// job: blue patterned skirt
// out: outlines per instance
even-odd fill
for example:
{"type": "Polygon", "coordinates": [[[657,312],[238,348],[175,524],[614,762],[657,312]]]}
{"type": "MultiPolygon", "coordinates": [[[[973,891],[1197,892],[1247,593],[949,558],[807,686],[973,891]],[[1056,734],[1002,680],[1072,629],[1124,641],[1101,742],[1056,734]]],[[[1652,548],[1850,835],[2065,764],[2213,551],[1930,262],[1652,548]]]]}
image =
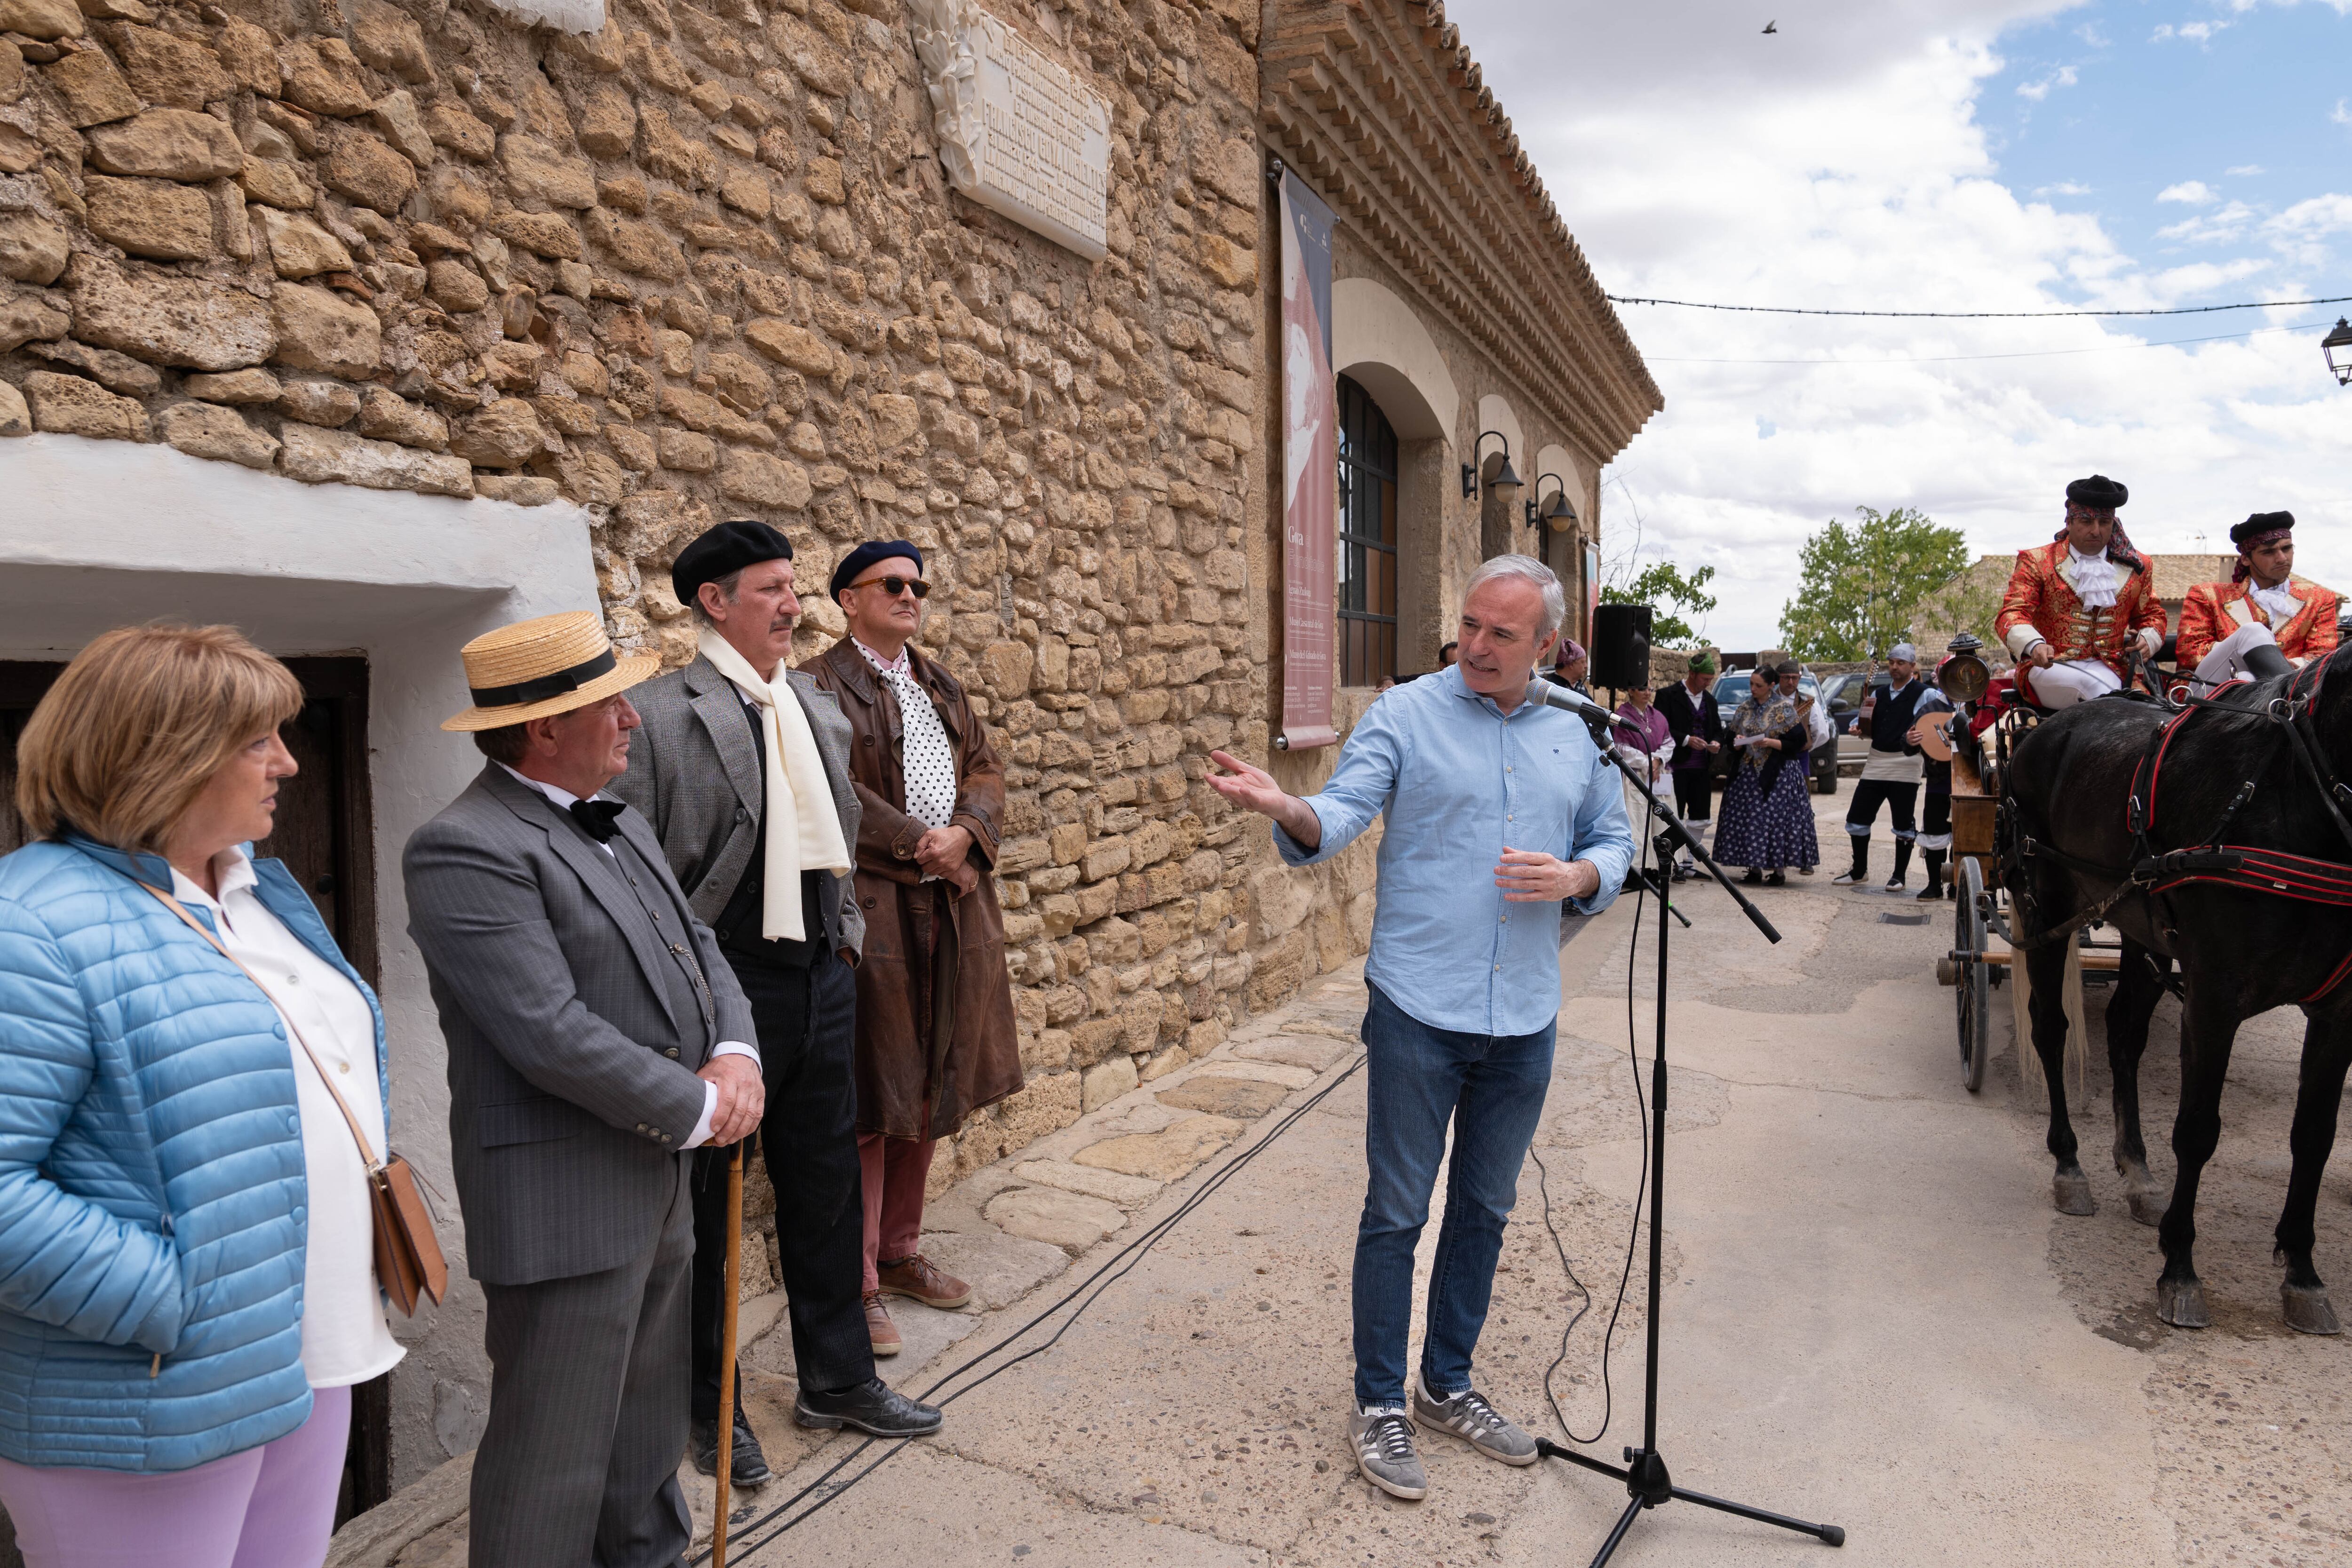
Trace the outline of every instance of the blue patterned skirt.
{"type": "Polygon", "coordinates": [[[1770,870],[1816,866],[1821,857],[1808,784],[1809,774],[1802,753],[1790,756],[1780,770],[1769,797],[1764,796],[1760,785],[1761,767],[1739,766],[1721,802],[1714,851],[1716,858],[1726,865],[1770,870]]]}

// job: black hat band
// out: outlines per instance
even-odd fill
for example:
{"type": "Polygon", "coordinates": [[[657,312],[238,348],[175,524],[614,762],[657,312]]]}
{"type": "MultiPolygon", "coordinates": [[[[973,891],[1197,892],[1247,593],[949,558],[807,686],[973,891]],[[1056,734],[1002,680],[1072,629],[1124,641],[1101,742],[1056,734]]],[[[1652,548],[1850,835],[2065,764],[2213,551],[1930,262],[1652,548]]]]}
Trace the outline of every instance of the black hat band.
{"type": "Polygon", "coordinates": [[[497,708],[531,704],[571,693],[617,668],[617,657],[609,647],[592,658],[571,668],[521,682],[496,688],[469,688],[474,703],[480,708],[497,708]]]}

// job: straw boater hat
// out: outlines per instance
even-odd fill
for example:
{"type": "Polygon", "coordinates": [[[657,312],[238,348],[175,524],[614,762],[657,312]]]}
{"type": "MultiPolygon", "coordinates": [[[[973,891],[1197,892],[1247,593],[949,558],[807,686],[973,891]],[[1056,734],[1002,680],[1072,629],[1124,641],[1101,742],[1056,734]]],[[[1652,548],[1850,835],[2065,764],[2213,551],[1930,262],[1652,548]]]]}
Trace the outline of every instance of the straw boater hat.
{"type": "Polygon", "coordinates": [[[442,730],[464,732],[487,731],[568,711],[621,692],[656,673],[658,655],[617,656],[598,616],[578,610],[531,619],[494,629],[467,643],[460,651],[475,705],[444,721],[442,730]]]}

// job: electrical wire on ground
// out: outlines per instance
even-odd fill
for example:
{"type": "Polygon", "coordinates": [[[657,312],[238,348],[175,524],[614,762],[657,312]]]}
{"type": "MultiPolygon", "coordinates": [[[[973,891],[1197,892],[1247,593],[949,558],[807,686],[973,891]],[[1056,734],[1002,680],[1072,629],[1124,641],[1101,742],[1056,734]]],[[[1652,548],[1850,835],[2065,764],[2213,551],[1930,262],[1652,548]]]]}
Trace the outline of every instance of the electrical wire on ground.
{"type": "Polygon", "coordinates": [[[1875,310],[1752,306],[1608,294],[1612,303],[1665,306],[1728,312],[1841,317],[1910,319],[2033,319],[2097,317],[2160,317],[2255,309],[2279,309],[2342,303],[2352,300],[2352,296],[2273,301],[2248,301],[2196,307],[2142,309],[1995,311],[1875,310]]]}
{"type": "MultiPolygon", "coordinates": [[[[919,1397],[928,1404],[941,1389],[1006,1351],[1075,1300],[1077,1309],[1045,1340],[937,1401],[942,1407],[972,1392],[999,1374],[1054,1347],[1110,1286],[1136,1268],[1153,1247],[1363,1067],[1366,1057],[1361,1053],[1337,1077],[1289,1111],[1266,1134],[1223,1165],[1177,1207],[1119,1250],[1086,1279],[1006,1338],[939,1378],[919,1397]]],[[[866,1437],[801,1490],[743,1527],[740,1542],[730,1531],[730,1559],[746,1561],[866,1479],[914,1439],[899,1439],[850,1478],[835,1484],[833,1479],[885,1439],[866,1437]],[[812,1497],[815,1500],[789,1518],[782,1517],[812,1497]]],[[[695,1566],[709,1561],[709,1548],[688,1560],[695,1566]]]]}

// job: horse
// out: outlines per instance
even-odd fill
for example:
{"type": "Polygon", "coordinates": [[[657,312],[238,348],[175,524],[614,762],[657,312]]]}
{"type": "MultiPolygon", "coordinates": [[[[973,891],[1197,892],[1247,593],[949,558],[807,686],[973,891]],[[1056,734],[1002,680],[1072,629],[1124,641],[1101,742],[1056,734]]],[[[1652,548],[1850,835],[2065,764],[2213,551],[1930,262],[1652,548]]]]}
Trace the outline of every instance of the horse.
{"type": "Polygon", "coordinates": [[[2292,1330],[2329,1335],[2342,1331],[2313,1260],[2315,1210],[2352,1051],[2352,796],[2337,781],[2352,773],[2352,659],[2345,649],[2295,671],[2270,649],[2272,674],[2179,707],[2120,696],[2088,701],[2043,719],[2015,746],[2003,781],[2002,873],[2030,987],[2031,1037],[2049,1089],[2054,1204],[2065,1215],[2096,1211],[2069,1118],[2062,1061],[2067,1027],[2062,983],[2072,931],[2098,918],[2124,935],[2116,985],[2106,1013],[2116,1124],[2114,1156],[2134,1218],[2159,1228],[2158,1316],[2170,1325],[2202,1329],[2211,1321],[2193,1260],[2198,1183],[2219,1142],[2222,1089],[2236,1031],[2245,1018],[2292,1004],[2306,1016],[2286,1199],[2274,1232],[2284,1320],[2292,1330]],[[2168,1201],[2159,1209],[2141,1134],[2137,1071],[2153,1011],[2177,963],[2182,999],[2180,1096],[2171,1138],[2178,1169],[2168,1201]]]}

